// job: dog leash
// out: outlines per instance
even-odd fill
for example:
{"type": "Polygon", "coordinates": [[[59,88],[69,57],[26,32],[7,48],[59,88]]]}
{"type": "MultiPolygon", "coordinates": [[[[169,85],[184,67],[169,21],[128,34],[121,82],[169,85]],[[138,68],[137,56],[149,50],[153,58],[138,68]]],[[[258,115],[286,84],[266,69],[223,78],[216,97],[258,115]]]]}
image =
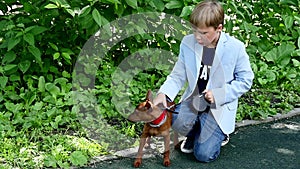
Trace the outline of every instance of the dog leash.
{"type": "Polygon", "coordinates": [[[166,110],[171,113],[175,114],[179,114],[179,112],[173,111],[175,110],[176,106],[180,105],[180,103],[176,104],[174,104],[164,109],[165,110],[166,110]],[[171,110],[173,107],[174,109],[174,110],[171,110]],[[174,107],[175,107],[175,108],[174,108],[174,107]]]}

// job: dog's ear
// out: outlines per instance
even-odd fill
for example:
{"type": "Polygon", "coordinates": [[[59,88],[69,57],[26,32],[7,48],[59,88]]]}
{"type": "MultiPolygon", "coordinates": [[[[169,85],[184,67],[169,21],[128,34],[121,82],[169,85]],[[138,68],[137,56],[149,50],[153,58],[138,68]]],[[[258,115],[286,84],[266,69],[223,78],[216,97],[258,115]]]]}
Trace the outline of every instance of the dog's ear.
{"type": "Polygon", "coordinates": [[[149,101],[146,101],[145,108],[150,109],[151,107],[151,105],[149,101]]]}
{"type": "Polygon", "coordinates": [[[165,105],[164,107],[163,103],[160,103],[156,106],[163,110],[164,108],[165,110],[165,105]]]}
{"type": "Polygon", "coordinates": [[[152,91],[149,89],[146,96],[146,100],[150,100],[148,101],[153,102],[153,100],[152,91]]]}

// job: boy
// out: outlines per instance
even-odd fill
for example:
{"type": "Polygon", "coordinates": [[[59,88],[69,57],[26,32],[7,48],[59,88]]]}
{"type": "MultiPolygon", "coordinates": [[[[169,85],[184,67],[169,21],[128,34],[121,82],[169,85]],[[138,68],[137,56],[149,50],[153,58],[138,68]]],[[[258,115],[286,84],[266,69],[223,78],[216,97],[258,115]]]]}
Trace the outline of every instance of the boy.
{"type": "Polygon", "coordinates": [[[219,155],[222,144],[228,142],[230,133],[234,132],[235,120],[239,97],[250,89],[254,75],[250,66],[249,58],[246,52],[244,44],[240,41],[222,32],[224,21],[224,11],[220,3],[216,1],[203,1],[196,6],[189,18],[195,33],[184,37],[181,43],[179,57],[172,71],[164,83],[160,88],[157,96],[154,100],[154,104],[162,103],[166,106],[166,95],[169,99],[173,100],[181,89],[188,83],[187,87],[182,97],[178,115],[174,117],[172,128],[176,131],[186,136],[186,138],[181,145],[181,151],[187,153],[193,153],[197,160],[201,162],[209,162],[215,160],[219,155]],[[205,101],[200,99],[202,92],[204,97],[210,106],[203,111],[198,109],[196,105],[204,104],[205,101]]]}

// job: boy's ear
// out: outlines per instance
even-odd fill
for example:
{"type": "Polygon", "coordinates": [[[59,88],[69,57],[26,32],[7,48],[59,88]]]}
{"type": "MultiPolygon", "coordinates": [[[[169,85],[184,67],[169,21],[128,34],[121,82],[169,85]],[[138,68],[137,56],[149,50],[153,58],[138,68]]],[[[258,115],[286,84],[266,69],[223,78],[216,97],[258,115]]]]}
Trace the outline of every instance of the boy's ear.
{"type": "Polygon", "coordinates": [[[220,25],[215,29],[220,32],[221,32],[223,28],[223,25],[222,24],[218,24],[220,25]]]}
{"type": "Polygon", "coordinates": [[[153,100],[152,91],[149,89],[146,96],[146,100],[150,100],[148,101],[153,102],[153,100]]]}

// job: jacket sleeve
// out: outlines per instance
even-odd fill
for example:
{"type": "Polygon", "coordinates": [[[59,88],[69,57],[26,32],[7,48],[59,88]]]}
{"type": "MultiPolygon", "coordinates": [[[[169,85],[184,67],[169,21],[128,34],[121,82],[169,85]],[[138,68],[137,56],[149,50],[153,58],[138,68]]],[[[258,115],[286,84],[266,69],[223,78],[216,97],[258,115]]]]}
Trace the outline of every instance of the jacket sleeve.
{"type": "Polygon", "coordinates": [[[212,89],[213,95],[217,98],[216,103],[216,107],[221,106],[224,104],[232,102],[237,99],[243,94],[245,93],[251,88],[254,76],[254,74],[251,68],[251,67],[248,54],[246,52],[245,47],[243,44],[238,53],[238,57],[237,57],[235,66],[233,70],[233,79],[230,81],[226,82],[224,86],[222,88],[218,88],[212,89]],[[219,95],[223,95],[224,96],[219,96],[219,95]]]}

